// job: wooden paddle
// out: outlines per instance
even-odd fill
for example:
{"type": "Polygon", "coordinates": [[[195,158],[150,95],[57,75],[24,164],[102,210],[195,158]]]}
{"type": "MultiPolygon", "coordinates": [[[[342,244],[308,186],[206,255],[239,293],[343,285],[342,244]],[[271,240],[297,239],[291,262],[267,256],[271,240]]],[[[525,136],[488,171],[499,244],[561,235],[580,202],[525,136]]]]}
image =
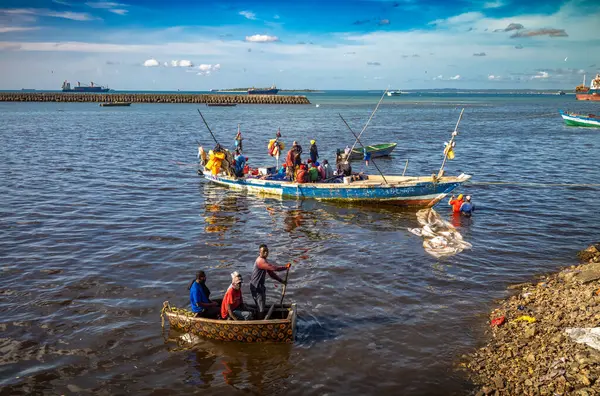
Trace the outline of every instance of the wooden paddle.
{"type": "MultiPolygon", "coordinates": [[[[283,300],[285,295],[288,278],[290,268],[291,268],[291,263],[289,268],[288,266],[286,273],[285,279],[282,290],[282,296],[280,301],[280,305],[284,304],[283,303],[283,300]]],[[[268,320],[272,314],[274,310],[276,304],[274,303],[273,303],[264,319],[264,320],[268,320]]]]}

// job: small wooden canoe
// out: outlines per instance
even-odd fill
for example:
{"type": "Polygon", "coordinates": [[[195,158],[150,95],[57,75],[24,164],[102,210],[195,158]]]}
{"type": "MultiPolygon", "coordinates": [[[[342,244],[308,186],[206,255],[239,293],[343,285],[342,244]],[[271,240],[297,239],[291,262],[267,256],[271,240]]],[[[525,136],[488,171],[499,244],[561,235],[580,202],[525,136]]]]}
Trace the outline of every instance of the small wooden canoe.
{"type": "MultiPolygon", "coordinates": [[[[390,155],[397,145],[397,143],[385,143],[381,144],[366,146],[367,152],[371,154],[371,158],[376,158],[390,155]]],[[[350,156],[350,161],[363,160],[364,156],[362,147],[355,147],[352,152],[350,156]]],[[[341,151],[344,152],[343,148],[341,151]]]]}
{"type": "MultiPolygon", "coordinates": [[[[186,333],[191,333],[200,337],[213,340],[232,342],[253,343],[293,343],[295,338],[297,315],[296,304],[284,304],[275,308],[270,320],[260,320],[238,321],[217,319],[199,318],[189,311],[170,306],[168,302],[164,302],[161,315],[166,317],[173,328],[186,333]]],[[[246,304],[251,309],[256,309],[254,305],[246,304]]]]}
{"type": "Polygon", "coordinates": [[[207,103],[206,106],[210,106],[225,107],[233,107],[237,105],[236,103],[207,103]]]}
{"type": "Polygon", "coordinates": [[[131,104],[131,102],[107,102],[105,103],[101,103],[100,106],[103,107],[113,107],[126,106],[130,106],[131,104]]]}

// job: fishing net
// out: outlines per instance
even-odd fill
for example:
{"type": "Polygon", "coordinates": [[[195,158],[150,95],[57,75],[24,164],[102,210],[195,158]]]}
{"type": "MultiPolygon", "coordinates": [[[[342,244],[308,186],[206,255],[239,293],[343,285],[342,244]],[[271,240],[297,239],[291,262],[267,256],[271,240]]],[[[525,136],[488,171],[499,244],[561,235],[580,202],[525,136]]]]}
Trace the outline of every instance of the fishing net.
{"type": "Polygon", "coordinates": [[[448,257],[459,253],[466,249],[470,249],[473,245],[463,240],[462,235],[448,222],[443,220],[435,210],[431,209],[424,209],[417,212],[416,216],[421,228],[409,228],[408,231],[423,238],[423,246],[426,252],[437,258],[444,257],[448,257]]]}

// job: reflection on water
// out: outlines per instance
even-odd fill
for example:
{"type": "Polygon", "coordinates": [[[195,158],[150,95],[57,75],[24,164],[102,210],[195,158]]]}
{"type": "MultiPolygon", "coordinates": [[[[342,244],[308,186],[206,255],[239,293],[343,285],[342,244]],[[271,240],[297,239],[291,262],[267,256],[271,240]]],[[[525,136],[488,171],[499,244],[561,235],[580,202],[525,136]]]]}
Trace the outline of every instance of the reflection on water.
{"type": "Polygon", "coordinates": [[[189,369],[187,383],[203,388],[219,387],[219,384],[223,383],[234,389],[250,391],[255,394],[269,394],[285,386],[285,381],[293,372],[293,367],[290,362],[292,344],[253,344],[218,342],[204,340],[190,333],[182,333],[171,329],[163,333],[166,343],[172,353],[185,355],[185,361],[189,369]]]}
{"type": "MultiPolygon", "coordinates": [[[[0,103],[0,158],[0,334],[0,393],[7,394],[230,394],[235,393],[305,395],[374,393],[430,395],[465,394],[470,388],[452,369],[453,359],[474,347],[493,299],[505,296],[505,286],[573,262],[576,250],[600,238],[594,213],[600,212],[597,188],[542,188],[525,185],[468,184],[456,192],[473,196],[477,210],[471,219],[453,218],[444,202],[435,208],[443,220],[450,221],[473,247],[441,260],[425,253],[421,241],[406,229],[419,227],[415,211],[262,197],[228,189],[206,182],[190,167],[169,161],[188,163],[196,161],[196,138],[207,147],[210,135],[199,130],[196,106],[159,104],[134,106],[126,112],[107,112],[92,103],[0,103]],[[159,311],[165,299],[180,307],[189,305],[188,285],[196,270],[205,269],[215,298],[228,287],[233,269],[249,277],[260,243],[268,243],[272,260],[279,264],[292,263],[285,301],[298,303],[297,343],[291,346],[198,344],[191,346],[161,339],[159,311]],[[569,210],[556,210],[559,201],[569,210]]],[[[560,117],[535,117],[569,105],[572,97],[444,97],[444,105],[409,104],[381,106],[365,134],[365,143],[398,142],[392,158],[377,163],[384,173],[401,174],[408,157],[407,175],[428,175],[440,168],[443,143],[459,114],[458,102],[479,102],[466,108],[461,128],[461,150],[447,166],[448,174],[473,173],[473,180],[536,183],[551,178],[556,184],[600,179],[597,157],[600,133],[564,126],[560,117]]],[[[237,121],[247,125],[245,150],[255,167],[273,162],[263,147],[280,125],[286,141],[317,139],[320,155],[334,162],[336,148],[352,143],[352,137],[340,123],[339,112],[352,124],[363,124],[374,104],[349,99],[343,105],[330,102],[322,106],[250,106],[212,113],[209,122],[219,141],[231,143],[237,121]]],[[[267,305],[281,299],[281,286],[267,280],[267,305]]],[[[593,111],[594,103],[578,103],[582,111],[593,111]]],[[[252,301],[246,282],[243,292],[245,301],[252,301]]]]}

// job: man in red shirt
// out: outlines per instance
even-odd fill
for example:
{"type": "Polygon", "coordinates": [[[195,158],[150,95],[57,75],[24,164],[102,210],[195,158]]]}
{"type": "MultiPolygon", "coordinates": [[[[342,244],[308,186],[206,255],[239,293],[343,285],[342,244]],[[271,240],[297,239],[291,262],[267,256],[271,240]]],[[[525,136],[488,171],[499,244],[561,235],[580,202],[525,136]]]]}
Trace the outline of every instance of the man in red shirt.
{"type": "Polygon", "coordinates": [[[460,208],[464,201],[463,200],[463,194],[460,194],[456,200],[453,194],[449,201],[449,205],[453,207],[452,208],[453,213],[460,213],[460,208]]]}
{"type": "Polygon", "coordinates": [[[266,299],[266,294],[265,279],[267,274],[272,278],[281,283],[286,283],[274,271],[284,271],[290,267],[289,263],[285,266],[278,266],[268,261],[267,259],[269,252],[268,248],[266,244],[261,244],[259,248],[259,257],[256,259],[251,278],[250,288],[251,292],[259,311],[258,315],[259,319],[263,317],[265,309],[266,299]]]}
{"type": "Polygon", "coordinates": [[[223,299],[221,307],[221,318],[233,320],[251,320],[253,315],[246,307],[244,303],[241,289],[242,279],[241,275],[236,271],[231,274],[232,279],[232,283],[229,287],[223,299]]]}

